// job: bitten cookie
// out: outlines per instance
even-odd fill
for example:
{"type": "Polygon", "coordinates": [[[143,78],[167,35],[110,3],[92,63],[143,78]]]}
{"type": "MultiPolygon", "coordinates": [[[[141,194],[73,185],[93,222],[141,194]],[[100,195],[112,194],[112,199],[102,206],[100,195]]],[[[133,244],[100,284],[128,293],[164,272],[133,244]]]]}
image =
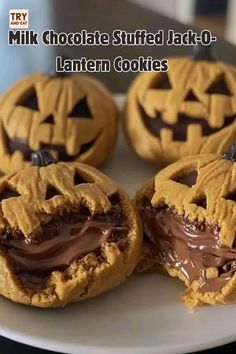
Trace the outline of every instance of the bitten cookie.
{"type": "Polygon", "coordinates": [[[112,180],[94,168],[77,162],[65,163],[61,162],[57,163],[46,151],[34,154],[33,163],[37,165],[3,177],[0,181],[0,294],[15,302],[42,307],[57,307],[96,296],[117,286],[124,281],[133,271],[140,255],[142,240],[139,220],[130,200],[124,191],[119,188],[112,180]]]}
{"type": "Polygon", "coordinates": [[[236,223],[236,149],[232,154],[228,154],[223,157],[219,154],[205,154],[197,155],[183,159],[162,170],[137,193],[135,201],[138,211],[141,217],[146,241],[142,258],[138,270],[144,270],[154,266],[167,272],[170,276],[179,278],[185,283],[186,289],[182,295],[182,299],[189,307],[193,308],[204,303],[215,305],[236,302],[236,249],[235,245],[236,223]]]}
{"type": "Polygon", "coordinates": [[[235,121],[236,111],[236,70],[231,66],[220,62],[207,60],[196,54],[195,58],[186,57],[168,58],[169,68],[168,72],[150,72],[138,74],[128,92],[125,113],[124,124],[125,132],[132,147],[141,158],[154,162],[168,164],[186,156],[206,152],[221,153],[229,147],[236,138],[236,125],[235,121]]]}
{"type": "Polygon", "coordinates": [[[69,76],[56,77],[45,74],[32,74],[13,85],[0,99],[0,170],[5,173],[14,172],[30,164],[30,156],[33,151],[46,148],[51,150],[56,158],[62,161],[78,161],[98,166],[106,159],[115,144],[117,133],[117,110],[111,94],[100,82],[86,75],[76,74],[69,76]]]}

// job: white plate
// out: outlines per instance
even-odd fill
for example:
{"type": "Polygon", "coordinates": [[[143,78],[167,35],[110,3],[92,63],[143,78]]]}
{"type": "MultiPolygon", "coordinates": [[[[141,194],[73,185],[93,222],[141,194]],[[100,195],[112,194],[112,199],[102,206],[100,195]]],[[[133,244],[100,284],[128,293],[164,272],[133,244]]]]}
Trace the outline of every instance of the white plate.
{"type": "MultiPolygon", "coordinates": [[[[0,298],[0,334],[17,341],[47,349],[66,353],[87,354],[157,354],[184,353],[221,345],[236,340],[236,306],[218,307],[206,306],[191,312],[179,301],[178,294],[183,288],[182,284],[176,280],[154,273],[133,276],[124,284],[111,292],[81,303],[70,305],[63,309],[38,309],[15,304],[5,299],[0,298]]],[[[123,185],[132,195],[139,186],[155,172],[155,168],[146,163],[141,161],[135,156],[121,137],[116,150],[102,170],[107,173],[123,185]]],[[[122,96],[119,101],[122,105],[122,96]]]]}

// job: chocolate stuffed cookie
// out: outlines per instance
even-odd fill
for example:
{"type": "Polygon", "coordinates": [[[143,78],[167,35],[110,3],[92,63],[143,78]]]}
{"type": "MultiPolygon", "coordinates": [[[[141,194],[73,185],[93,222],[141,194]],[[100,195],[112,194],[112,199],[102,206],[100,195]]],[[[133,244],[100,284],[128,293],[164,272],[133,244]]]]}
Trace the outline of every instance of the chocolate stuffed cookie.
{"type": "Polygon", "coordinates": [[[33,161],[35,165],[4,177],[0,181],[1,202],[0,207],[0,294],[16,302],[42,307],[54,307],[63,306],[70,302],[78,301],[90,298],[109,290],[123,282],[132,272],[136,265],[140,254],[142,241],[139,220],[128,196],[111,180],[103,174],[92,167],[76,162],[67,163],[61,162],[57,163],[46,151],[34,155],[33,161]]]}
{"type": "Polygon", "coordinates": [[[143,252],[140,266],[141,270],[156,267],[167,272],[170,276],[179,278],[186,284],[186,290],[182,293],[182,298],[188,306],[193,307],[204,303],[213,304],[227,304],[236,301],[236,245],[235,241],[236,225],[236,167],[235,158],[235,153],[223,155],[217,154],[205,154],[192,156],[179,161],[162,170],[137,193],[136,200],[136,205],[142,219],[145,237],[143,252]]]}

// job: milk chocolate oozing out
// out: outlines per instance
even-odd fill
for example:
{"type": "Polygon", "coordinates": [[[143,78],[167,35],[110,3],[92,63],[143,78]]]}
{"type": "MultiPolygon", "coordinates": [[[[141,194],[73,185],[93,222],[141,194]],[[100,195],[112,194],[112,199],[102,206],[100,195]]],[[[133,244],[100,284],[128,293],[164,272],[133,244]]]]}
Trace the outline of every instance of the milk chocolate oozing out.
{"type": "Polygon", "coordinates": [[[232,249],[221,245],[219,237],[219,227],[207,225],[206,223],[199,224],[190,222],[187,218],[177,215],[175,210],[166,206],[158,207],[153,207],[148,200],[143,205],[142,215],[145,234],[156,247],[158,262],[160,266],[167,265],[181,271],[190,282],[197,280],[200,284],[200,292],[214,291],[217,292],[231,279],[236,269],[236,249],[232,249]]]}
{"type": "Polygon", "coordinates": [[[74,260],[78,260],[91,252],[95,252],[99,257],[101,246],[104,242],[115,242],[120,249],[124,247],[128,230],[126,219],[122,211],[118,200],[114,200],[110,211],[106,213],[92,215],[86,207],[78,207],[70,213],[66,212],[63,216],[55,215],[50,222],[42,226],[43,232],[27,240],[19,230],[3,229],[0,233],[0,246],[2,251],[6,253],[13,267],[16,274],[24,287],[36,290],[45,286],[48,276],[55,270],[65,270],[74,260]]]}

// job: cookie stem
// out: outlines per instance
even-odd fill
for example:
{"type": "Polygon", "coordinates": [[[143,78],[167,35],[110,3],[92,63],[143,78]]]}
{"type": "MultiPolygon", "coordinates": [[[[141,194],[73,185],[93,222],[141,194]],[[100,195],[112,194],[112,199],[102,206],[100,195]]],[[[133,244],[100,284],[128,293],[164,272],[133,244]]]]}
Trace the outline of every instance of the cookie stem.
{"type": "Polygon", "coordinates": [[[31,161],[33,166],[37,166],[41,167],[50,165],[51,164],[57,163],[58,161],[52,156],[50,151],[46,149],[42,150],[36,152],[33,152],[31,155],[31,161]]]}
{"type": "Polygon", "coordinates": [[[229,150],[223,154],[223,159],[229,160],[235,162],[236,162],[236,140],[231,146],[229,150]]]}
{"type": "Polygon", "coordinates": [[[196,60],[214,61],[215,60],[213,56],[212,55],[212,51],[211,53],[212,46],[210,45],[205,46],[200,43],[198,43],[193,49],[193,59],[196,60]]]}

